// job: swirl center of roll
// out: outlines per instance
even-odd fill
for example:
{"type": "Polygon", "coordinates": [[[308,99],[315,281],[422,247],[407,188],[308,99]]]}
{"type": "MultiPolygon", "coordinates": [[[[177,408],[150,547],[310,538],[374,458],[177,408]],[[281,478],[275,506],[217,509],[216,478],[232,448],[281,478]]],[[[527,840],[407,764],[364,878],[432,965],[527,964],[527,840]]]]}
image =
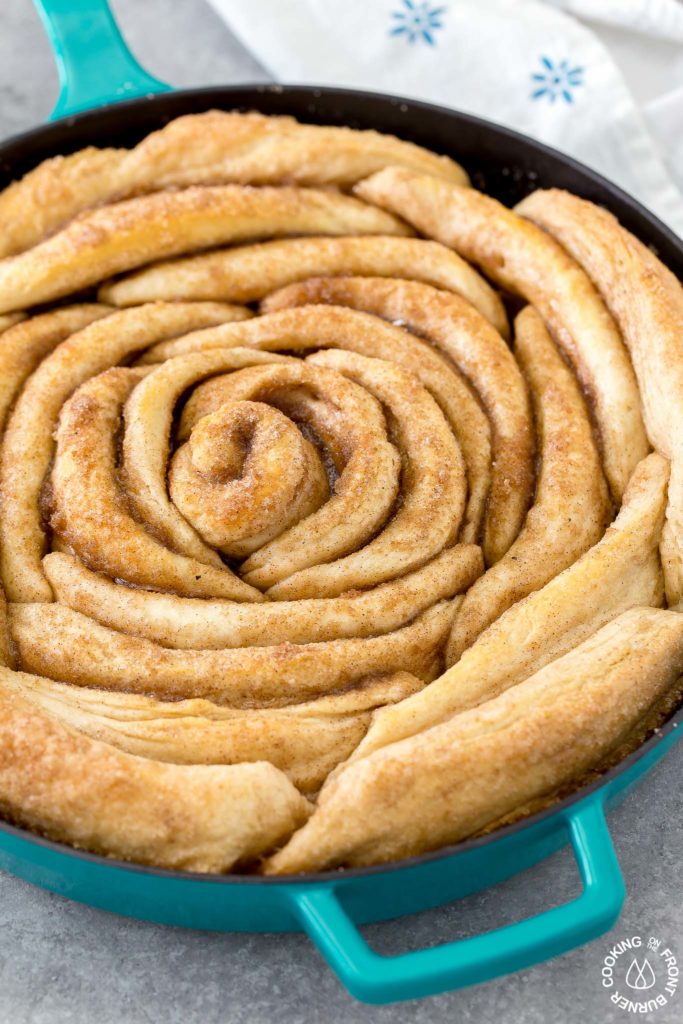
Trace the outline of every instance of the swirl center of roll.
{"type": "Polygon", "coordinates": [[[181,445],[171,460],[169,479],[170,494],[175,505],[206,542],[233,558],[248,555],[321,506],[329,494],[327,478],[321,459],[314,445],[304,437],[298,427],[279,410],[260,402],[239,401],[225,403],[196,422],[187,441],[181,445]]]}

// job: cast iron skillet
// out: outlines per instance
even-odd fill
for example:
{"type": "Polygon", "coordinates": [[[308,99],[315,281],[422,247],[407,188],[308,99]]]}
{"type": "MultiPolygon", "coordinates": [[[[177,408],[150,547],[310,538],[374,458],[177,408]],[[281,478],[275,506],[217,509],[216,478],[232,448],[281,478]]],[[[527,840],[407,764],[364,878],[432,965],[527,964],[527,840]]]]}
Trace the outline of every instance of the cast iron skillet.
{"type": "MultiPolygon", "coordinates": [[[[671,748],[682,731],[683,708],[630,757],[592,783],[543,811],[488,835],[418,857],[382,866],[281,879],[231,875],[206,876],[138,866],[78,851],[0,821],[0,867],[52,891],[114,912],[168,924],[233,931],[306,931],[353,995],[376,1003],[423,996],[485,980],[564,952],[606,931],[619,916],[625,888],[603,814],[671,748]],[[443,903],[492,885],[542,859],[570,839],[584,887],[579,896],[568,903],[487,934],[389,958],[376,954],[364,941],[356,924],[392,918],[443,903]]],[[[90,146],[131,146],[178,115],[212,109],[258,110],[266,114],[290,114],[305,122],[378,129],[452,156],[466,167],[475,185],[511,206],[537,187],[562,187],[609,208],[622,223],[653,248],[675,273],[683,277],[683,243],[637,202],[591,170],[545,146],[492,123],[432,105],[386,96],[342,89],[260,85],[163,93],[70,116],[0,144],[0,188],[48,157],[90,146]]],[[[106,46],[127,74],[124,91],[149,91],[165,88],[143,72],[126,51],[101,0],[84,0],[82,6],[105,21],[106,46]]],[[[49,24],[53,42],[61,47],[62,71],[73,96],[74,55],[83,41],[59,19],[49,24]]],[[[55,4],[69,18],[75,6],[64,0],[39,0],[55,18],[55,4]]]]}

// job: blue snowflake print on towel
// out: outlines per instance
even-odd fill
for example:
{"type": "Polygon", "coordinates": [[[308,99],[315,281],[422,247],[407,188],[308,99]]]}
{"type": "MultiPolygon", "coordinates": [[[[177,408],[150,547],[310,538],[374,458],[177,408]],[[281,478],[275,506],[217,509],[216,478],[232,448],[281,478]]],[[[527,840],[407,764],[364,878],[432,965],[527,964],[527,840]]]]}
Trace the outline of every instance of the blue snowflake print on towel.
{"type": "Polygon", "coordinates": [[[416,2],[416,0],[402,0],[402,9],[391,13],[395,23],[388,33],[392,36],[404,36],[409,43],[424,42],[431,46],[435,46],[435,32],[444,27],[441,18],[448,8],[443,6],[435,7],[428,2],[416,2]]]}
{"type": "Polygon", "coordinates": [[[554,62],[546,56],[541,56],[540,61],[543,67],[541,72],[534,73],[530,76],[534,85],[534,90],[531,95],[531,99],[536,100],[546,98],[552,103],[559,99],[563,99],[568,105],[574,102],[573,92],[583,84],[584,69],[579,66],[571,66],[567,60],[554,62]]]}

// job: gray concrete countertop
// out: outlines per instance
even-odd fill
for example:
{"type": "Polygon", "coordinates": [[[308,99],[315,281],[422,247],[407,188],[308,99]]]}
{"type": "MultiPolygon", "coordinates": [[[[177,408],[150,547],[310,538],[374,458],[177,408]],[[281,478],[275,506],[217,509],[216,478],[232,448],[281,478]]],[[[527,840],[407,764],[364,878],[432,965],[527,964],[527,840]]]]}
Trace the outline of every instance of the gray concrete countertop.
{"type": "MultiPolygon", "coordinates": [[[[608,935],[581,949],[523,973],[460,992],[390,1007],[366,1007],[347,996],[303,935],[268,936],[205,933],[163,928],[114,916],[67,901],[0,873],[0,1022],[10,1024],[207,1024],[320,1024],[333,1020],[343,1024],[437,1024],[456,1021],[460,1024],[615,1024],[637,1019],[667,1024],[683,1021],[683,991],[654,1015],[636,1017],[613,1006],[601,984],[600,970],[611,943],[635,934],[660,937],[683,961],[683,901],[681,897],[681,865],[683,861],[683,743],[678,746],[609,819],[629,893],[620,921],[608,935]]],[[[268,74],[249,57],[203,0],[116,0],[114,7],[133,49],[150,71],[177,86],[266,80],[268,74]]],[[[369,940],[382,952],[395,953],[489,930],[570,898],[578,889],[577,871],[567,850],[501,886],[440,909],[364,930],[369,940]]],[[[56,79],[49,49],[30,0],[1,0],[0,5],[0,138],[33,126],[45,118],[56,96],[56,79]]]]}

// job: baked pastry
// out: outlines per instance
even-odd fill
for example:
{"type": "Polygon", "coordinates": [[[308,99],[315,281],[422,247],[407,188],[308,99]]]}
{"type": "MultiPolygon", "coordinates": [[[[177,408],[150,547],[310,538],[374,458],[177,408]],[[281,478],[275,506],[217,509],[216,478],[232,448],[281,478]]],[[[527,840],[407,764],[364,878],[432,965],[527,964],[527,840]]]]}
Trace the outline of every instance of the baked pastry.
{"type": "Polygon", "coordinates": [[[537,192],[513,212],[474,190],[456,162],[380,133],[302,125],[291,119],[216,111],[177,119],[130,150],[94,149],[47,161],[0,194],[0,706],[0,810],[12,820],[65,842],[123,859],[188,870],[292,872],[382,861],[436,848],[512,819],[556,798],[627,753],[677,705],[683,662],[683,620],[675,609],[683,595],[678,394],[683,297],[673,276],[605,212],[566,194],[537,192]],[[634,304],[629,283],[637,282],[645,300],[634,304]]]}
{"type": "Polygon", "coordinates": [[[634,608],[617,617],[576,648],[497,697],[413,737],[388,746],[348,767],[323,787],[314,815],[264,867],[269,875],[331,868],[340,864],[358,866],[414,855],[458,840],[510,818],[563,784],[639,741],[653,722],[652,709],[671,693],[672,682],[683,672],[683,618],[676,612],[647,608],[634,608]]]}
{"type": "Polygon", "coordinates": [[[548,190],[529,197],[519,206],[518,211],[551,234],[585,267],[600,290],[619,327],[632,359],[642,398],[644,420],[651,445],[671,460],[670,491],[662,543],[662,554],[668,603],[676,606],[683,597],[683,471],[680,421],[683,396],[683,364],[679,357],[683,327],[683,290],[675,277],[648,248],[621,227],[611,214],[570,194],[548,190]]]}

